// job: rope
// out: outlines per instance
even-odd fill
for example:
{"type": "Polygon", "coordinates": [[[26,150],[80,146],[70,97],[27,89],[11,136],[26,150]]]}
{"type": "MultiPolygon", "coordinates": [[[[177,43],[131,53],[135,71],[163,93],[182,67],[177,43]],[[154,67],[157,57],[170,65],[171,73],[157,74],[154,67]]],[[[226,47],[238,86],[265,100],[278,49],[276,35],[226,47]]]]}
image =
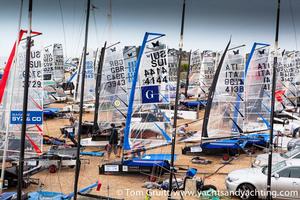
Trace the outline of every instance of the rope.
{"type": "Polygon", "coordinates": [[[204,179],[208,178],[216,174],[224,167],[233,161],[233,159],[227,163],[222,165],[218,168],[212,173],[204,177],[204,179]]]}
{"type": "Polygon", "coordinates": [[[63,13],[62,9],[61,0],[58,0],[60,9],[61,18],[62,22],[62,26],[64,38],[64,45],[66,50],[65,51],[65,55],[67,58],[67,51],[66,36],[65,27],[63,13]]]}
{"type": "Polygon", "coordinates": [[[294,14],[292,5],[292,1],[290,0],[289,1],[289,7],[291,15],[292,22],[294,33],[295,40],[296,50],[298,50],[298,47],[297,34],[295,23],[294,14]]]}
{"type": "Polygon", "coordinates": [[[95,29],[96,39],[97,43],[100,44],[100,41],[98,35],[99,37],[98,32],[98,28],[96,19],[96,15],[95,10],[98,9],[98,8],[93,5],[92,6],[92,11],[94,22],[95,29]]]}
{"type": "Polygon", "coordinates": [[[61,170],[62,164],[62,160],[59,167],[58,165],[58,170],[56,174],[57,174],[57,178],[59,183],[60,191],[63,192],[62,187],[62,185],[60,179],[60,175],[59,177],[61,170]]]}
{"type": "Polygon", "coordinates": [[[78,52],[80,48],[81,42],[83,31],[84,24],[85,20],[84,21],[85,17],[85,12],[83,12],[81,17],[79,21],[79,25],[80,29],[79,31],[78,40],[77,47],[75,49],[76,54],[78,54],[78,52]]]}

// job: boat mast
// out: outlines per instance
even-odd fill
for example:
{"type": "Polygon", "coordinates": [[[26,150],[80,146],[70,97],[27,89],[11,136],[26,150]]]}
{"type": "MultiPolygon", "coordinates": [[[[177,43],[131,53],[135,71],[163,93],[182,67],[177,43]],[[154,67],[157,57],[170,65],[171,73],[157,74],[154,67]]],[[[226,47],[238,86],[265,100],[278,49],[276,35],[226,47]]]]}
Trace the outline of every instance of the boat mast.
{"type": "MultiPolygon", "coordinates": [[[[1,174],[0,183],[0,193],[2,193],[3,189],[4,182],[5,168],[6,159],[8,147],[8,142],[9,126],[10,114],[12,102],[12,95],[14,82],[12,82],[12,86],[11,84],[8,94],[9,96],[8,107],[6,108],[10,109],[7,111],[6,109],[7,114],[6,123],[5,140],[2,160],[1,174]]],[[[15,62],[18,50],[18,46],[20,41],[23,34],[23,30],[21,33],[20,30],[22,16],[23,4],[23,0],[21,0],[20,4],[19,17],[17,32],[17,37],[14,48],[14,56],[12,64],[15,62]]],[[[16,68],[14,68],[13,73],[14,73],[13,77],[15,76],[16,68]]]]}
{"type": "Polygon", "coordinates": [[[174,167],[174,158],[175,150],[176,134],[177,122],[178,102],[179,98],[180,80],[180,70],[182,59],[183,38],[184,29],[185,9],[186,4],[186,0],[183,0],[182,14],[181,23],[180,41],[179,44],[179,57],[177,71],[177,75],[176,94],[175,100],[174,115],[173,128],[172,137],[171,156],[170,168],[169,187],[168,198],[169,200],[171,199],[172,191],[172,183],[174,172],[175,172],[174,167]]]}
{"type": "Polygon", "coordinates": [[[76,159],[75,177],[74,184],[74,200],[76,200],[77,199],[78,185],[81,161],[80,163],[80,147],[82,127],[83,106],[84,94],[85,77],[86,71],[86,55],[87,51],[88,33],[89,20],[90,10],[90,0],[87,0],[86,15],[85,37],[84,46],[83,61],[82,70],[81,89],[80,99],[79,112],[79,124],[77,140],[78,140],[77,150],[76,159]]]}
{"type": "Polygon", "coordinates": [[[26,123],[28,104],[29,81],[30,63],[31,40],[32,22],[32,8],[33,0],[29,0],[28,15],[28,25],[26,47],[26,55],[25,60],[26,58],[25,67],[24,88],[23,99],[22,120],[21,134],[20,143],[20,154],[19,163],[18,176],[17,195],[17,199],[20,200],[22,196],[23,179],[24,163],[25,143],[26,127],[26,123]]]}
{"type": "Polygon", "coordinates": [[[100,96],[102,73],[104,58],[105,51],[106,47],[106,41],[104,45],[101,49],[97,71],[96,83],[95,94],[96,95],[95,102],[94,120],[93,123],[93,133],[94,131],[95,133],[97,124],[98,116],[99,102],[100,96]]]}
{"type": "Polygon", "coordinates": [[[80,80],[80,76],[82,76],[81,72],[82,70],[82,61],[84,52],[84,48],[83,50],[80,58],[80,60],[78,64],[76,83],[74,94],[74,99],[75,103],[78,97],[78,89],[80,80]]]}
{"type": "Polygon", "coordinates": [[[192,50],[190,50],[188,58],[188,67],[186,75],[186,79],[185,94],[186,99],[188,96],[188,92],[189,82],[189,78],[190,72],[191,66],[190,68],[191,58],[192,50]]]}
{"type": "Polygon", "coordinates": [[[271,102],[271,107],[270,130],[269,147],[268,152],[269,150],[268,163],[267,183],[267,199],[270,200],[272,199],[271,192],[271,185],[272,161],[273,141],[274,121],[275,98],[276,82],[276,75],[277,59],[278,41],[279,33],[279,29],[280,9],[280,0],[277,0],[277,10],[276,27],[275,40],[274,49],[275,55],[274,55],[272,80],[271,102]]]}

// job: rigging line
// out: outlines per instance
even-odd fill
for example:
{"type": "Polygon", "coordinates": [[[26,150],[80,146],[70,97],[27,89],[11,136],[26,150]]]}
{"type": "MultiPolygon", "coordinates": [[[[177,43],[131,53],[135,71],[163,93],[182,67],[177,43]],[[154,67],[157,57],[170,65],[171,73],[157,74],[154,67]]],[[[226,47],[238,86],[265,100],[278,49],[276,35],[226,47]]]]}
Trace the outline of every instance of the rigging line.
{"type": "MultiPolygon", "coordinates": [[[[297,105],[291,99],[284,94],[283,95],[295,108],[297,105]]],[[[282,104],[284,104],[282,103],[282,104]]],[[[284,105],[283,106],[284,106],[284,105]]]]}
{"type": "Polygon", "coordinates": [[[95,10],[99,8],[97,7],[96,6],[92,4],[92,6],[91,10],[93,14],[94,24],[95,28],[96,40],[98,45],[100,42],[98,35],[98,31],[96,19],[96,15],[95,10]]]}
{"type": "Polygon", "coordinates": [[[244,116],[234,104],[233,102],[230,102],[231,104],[234,108],[240,115],[241,117],[245,117],[244,116]]]}
{"type": "MultiPolygon", "coordinates": [[[[18,54],[19,45],[21,41],[19,40],[22,39],[20,36],[22,29],[21,31],[22,16],[23,4],[24,4],[23,0],[21,0],[20,3],[18,21],[17,31],[17,35],[15,43],[15,55],[13,58],[13,62],[11,63],[13,67],[13,77],[15,77],[16,73],[16,66],[18,54]]],[[[3,181],[5,174],[5,167],[6,153],[8,149],[8,136],[9,128],[8,121],[10,117],[6,115],[3,117],[6,117],[4,124],[6,125],[6,127],[4,139],[4,149],[1,168],[2,168],[1,174],[0,177],[1,182],[0,185],[0,192],[2,192],[3,186],[3,181]]],[[[12,96],[14,81],[9,89],[8,94],[10,94],[8,110],[12,110],[12,96]]],[[[10,112],[7,112],[7,113],[9,116],[10,112]]]]}
{"type": "Polygon", "coordinates": [[[60,9],[61,18],[62,22],[62,26],[64,39],[65,52],[65,56],[68,57],[67,54],[67,44],[66,35],[65,26],[63,14],[61,2],[61,0],[58,0],[60,9]]]}
{"type": "Polygon", "coordinates": [[[137,46],[132,46],[128,48],[129,49],[124,50],[124,54],[125,54],[131,50],[135,49],[136,47],[137,46]]]}
{"type": "MultiPolygon", "coordinates": [[[[72,29],[71,29],[73,33],[76,33],[76,25],[75,24],[76,20],[75,15],[76,11],[75,7],[76,9],[76,2],[78,1],[73,1],[73,16],[72,25],[72,29]]],[[[75,34],[72,34],[72,36],[73,42],[76,38],[75,37],[75,34]]],[[[73,48],[72,45],[71,47],[73,48]]]]}
{"type": "Polygon", "coordinates": [[[105,48],[108,49],[121,43],[120,41],[118,42],[117,42],[105,48]]]}
{"type": "Polygon", "coordinates": [[[117,97],[127,108],[128,106],[128,104],[124,101],[117,95],[114,96],[117,97]]]}
{"type": "MultiPolygon", "coordinates": [[[[287,87],[283,82],[283,81],[280,80],[280,82],[284,88],[286,88],[295,98],[296,96],[296,94],[287,87]]],[[[290,83],[293,85],[291,81],[290,83]]]]}
{"type": "MultiPolygon", "coordinates": [[[[61,192],[63,192],[62,187],[63,189],[60,179],[61,172],[62,164],[60,163],[59,169],[57,173],[56,172],[58,183],[59,183],[60,191],[61,192]]],[[[61,161],[62,163],[62,160],[61,161]]]]}
{"type": "Polygon", "coordinates": [[[83,28],[85,20],[84,21],[85,16],[85,12],[83,12],[81,18],[81,20],[79,20],[79,24],[80,22],[79,27],[80,27],[79,31],[77,46],[75,51],[77,56],[81,43],[82,36],[83,30],[83,28]]]}
{"type": "Polygon", "coordinates": [[[296,50],[298,50],[298,44],[297,35],[297,31],[295,23],[294,13],[293,10],[292,2],[293,1],[289,0],[289,7],[291,15],[292,22],[294,34],[295,42],[296,50]]]}

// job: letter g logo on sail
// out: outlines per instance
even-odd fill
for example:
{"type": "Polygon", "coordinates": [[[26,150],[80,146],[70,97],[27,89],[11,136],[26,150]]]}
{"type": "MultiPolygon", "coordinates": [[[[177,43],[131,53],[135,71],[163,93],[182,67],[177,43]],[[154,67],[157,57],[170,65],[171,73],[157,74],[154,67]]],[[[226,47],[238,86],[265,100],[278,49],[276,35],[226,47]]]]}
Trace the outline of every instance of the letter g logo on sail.
{"type": "Polygon", "coordinates": [[[153,90],[150,90],[146,91],[146,98],[148,99],[152,99],[154,97],[153,92],[153,90]]]}
{"type": "Polygon", "coordinates": [[[142,96],[142,102],[143,104],[148,103],[158,103],[159,101],[159,86],[144,86],[141,88],[142,96]]]}

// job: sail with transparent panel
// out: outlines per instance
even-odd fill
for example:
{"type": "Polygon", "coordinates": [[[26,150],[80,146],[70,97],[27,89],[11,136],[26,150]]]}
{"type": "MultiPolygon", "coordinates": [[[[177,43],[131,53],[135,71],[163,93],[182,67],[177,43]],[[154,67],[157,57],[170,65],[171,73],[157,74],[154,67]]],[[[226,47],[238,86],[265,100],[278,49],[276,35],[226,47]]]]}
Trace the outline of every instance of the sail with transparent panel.
{"type": "MultiPolygon", "coordinates": [[[[277,82],[275,94],[276,100],[276,106],[277,104],[276,110],[280,110],[294,108],[297,106],[297,89],[294,83],[295,81],[296,76],[299,72],[299,71],[296,66],[296,52],[291,52],[283,51],[281,55],[281,56],[278,57],[278,61],[279,61],[276,69],[277,75],[276,84],[277,82]]],[[[272,56],[271,63],[272,65],[273,63],[273,58],[272,56]]]]}
{"type": "Polygon", "coordinates": [[[228,50],[221,69],[218,79],[215,91],[213,95],[213,99],[210,112],[208,124],[208,137],[222,137],[241,134],[243,133],[244,107],[244,69],[245,64],[244,51],[243,47],[239,47],[232,50],[228,50]]]}
{"type": "MultiPolygon", "coordinates": [[[[127,85],[127,77],[129,76],[127,68],[128,67],[125,63],[123,48],[119,42],[106,48],[102,70],[100,90],[99,111],[99,115],[98,122],[100,123],[100,127],[104,128],[109,126],[110,123],[120,124],[126,120],[127,109],[128,105],[128,94],[130,89],[127,85]]],[[[132,52],[127,52],[126,62],[129,58],[134,57],[132,52]]]]}
{"type": "MultiPolygon", "coordinates": [[[[96,80],[95,75],[95,60],[96,55],[94,51],[92,49],[88,49],[86,55],[85,75],[85,83],[83,93],[84,91],[84,102],[92,101],[95,100],[95,84],[96,80]]],[[[77,80],[78,82],[76,85],[75,91],[74,96],[75,94],[75,101],[78,102],[80,101],[80,93],[82,92],[81,85],[83,64],[82,66],[82,60],[81,63],[77,80]]]]}
{"type": "Polygon", "coordinates": [[[128,105],[128,110],[126,119],[126,123],[124,143],[124,149],[128,151],[138,148],[150,149],[171,143],[171,139],[168,133],[170,121],[166,116],[164,112],[161,111],[160,106],[168,106],[170,102],[168,87],[169,82],[168,53],[167,46],[163,43],[163,34],[158,34],[146,33],[145,35],[143,44],[140,50],[132,82],[128,105]]]}
{"type": "Polygon", "coordinates": [[[209,51],[204,51],[202,54],[202,58],[200,70],[200,92],[199,96],[203,99],[207,99],[208,94],[213,80],[215,70],[216,62],[216,53],[209,51]]]}
{"type": "Polygon", "coordinates": [[[200,82],[201,74],[200,76],[201,62],[201,52],[198,50],[191,52],[190,59],[190,64],[189,81],[188,94],[189,96],[198,97],[199,94],[200,96],[201,90],[200,86],[200,82]]]}
{"type": "Polygon", "coordinates": [[[167,89],[169,90],[170,96],[169,96],[171,101],[175,101],[176,95],[176,90],[177,78],[178,60],[178,53],[176,49],[168,49],[168,64],[169,78],[168,87],[167,89]]]}
{"type": "MultiPolygon", "coordinates": [[[[19,45],[18,50],[14,64],[12,66],[9,76],[6,90],[3,101],[3,107],[1,111],[1,145],[0,149],[4,151],[4,143],[8,142],[7,154],[9,158],[15,158],[19,156],[20,146],[20,138],[21,134],[23,102],[25,72],[26,54],[26,41],[22,40],[19,45]],[[5,134],[8,133],[8,141],[5,140],[5,134]]],[[[42,153],[43,143],[43,48],[39,46],[40,42],[38,39],[32,40],[30,56],[30,66],[28,100],[28,108],[26,121],[27,125],[26,128],[25,155],[28,156],[42,153]]]]}
{"type": "Polygon", "coordinates": [[[246,68],[245,89],[245,101],[246,99],[245,111],[244,132],[254,132],[266,130],[270,129],[271,94],[272,78],[272,69],[269,63],[270,56],[269,54],[270,50],[268,46],[264,46],[254,50],[253,54],[247,69],[246,68]]]}
{"type": "Polygon", "coordinates": [[[53,49],[53,45],[51,45],[49,46],[44,48],[43,56],[44,58],[43,63],[43,67],[44,79],[43,77],[44,82],[44,86],[55,85],[54,74],[54,66],[53,49]]]}
{"type": "Polygon", "coordinates": [[[53,54],[54,64],[53,79],[57,82],[55,83],[60,83],[64,82],[65,78],[64,68],[64,64],[63,49],[62,44],[56,44],[58,43],[54,44],[53,45],[53,54]]]}

